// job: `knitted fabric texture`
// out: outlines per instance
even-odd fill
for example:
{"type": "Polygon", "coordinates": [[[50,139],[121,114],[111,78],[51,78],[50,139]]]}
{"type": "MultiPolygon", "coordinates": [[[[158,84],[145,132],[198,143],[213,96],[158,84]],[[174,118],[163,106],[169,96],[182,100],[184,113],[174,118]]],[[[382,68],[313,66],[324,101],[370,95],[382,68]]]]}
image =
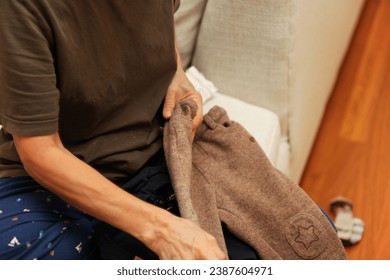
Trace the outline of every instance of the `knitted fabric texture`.
{"type": "Polygon", "coordinates": [[[188,103],[184,103],[181,105],[175,106],[175,109],[169,122],[164,127],[164,138],[163,145],[168,168],[171,178],[172,184],[174,188],[180,211],[181,216],[194,222],[194,223],[198,223],[197,215],[192,205],[192,201],[190,193],[192,166],[192,132],[192,117],[197,108],[196,104],[192,102],[191,107],[188,103]]]}
{"type": "Polygon", "coordinates": [[[192,117],[197,107],[193,101],[181,101],[176,107],[171,119],[164,128],[164,146],[167,163],[182,217],[193,221],[216,238],[222,250],[226,252],[221,223],[225,224],[231,232],[254,248],[262,259],[346,259],[345,251],[334,229],[320,209],[301,188],[286,176],[273,167],[256,141],[241,125],[229,119],[225,110],[219,107],[214,107],[206,114],[193,142],[191,137],[192,117]]]}

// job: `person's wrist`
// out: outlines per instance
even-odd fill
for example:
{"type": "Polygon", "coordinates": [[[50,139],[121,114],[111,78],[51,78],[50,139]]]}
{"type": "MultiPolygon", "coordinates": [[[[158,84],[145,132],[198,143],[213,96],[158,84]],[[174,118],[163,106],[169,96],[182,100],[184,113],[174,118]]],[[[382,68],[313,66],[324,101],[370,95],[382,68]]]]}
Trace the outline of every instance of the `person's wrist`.
{"type": "Polygon", "coordinates": [[[159,239],[165,239],[168,235],[169,229],[169,225],[172,220],[176,218],[176,217],[167,211],[156,207],[150,214],[149,218],[145,219],[144,229],[139,233],[138,238],[143,243],[152,250],[155,251],[159,239]]]}

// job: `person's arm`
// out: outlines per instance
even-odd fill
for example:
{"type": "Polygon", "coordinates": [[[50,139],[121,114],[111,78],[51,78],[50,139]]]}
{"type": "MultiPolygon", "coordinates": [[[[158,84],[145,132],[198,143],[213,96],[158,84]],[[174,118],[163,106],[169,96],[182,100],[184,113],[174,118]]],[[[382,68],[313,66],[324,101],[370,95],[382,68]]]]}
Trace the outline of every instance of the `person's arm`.
{"type": "Polygon", "coordinates": [[[181,60],[180,56],[176,42],[175,41],[175,46],[177,62],[177,70],[175,75],[168,89],[166,94],[165,99],[163,110],[163,116],[165,119],[169,119],[173,112],[175,106],[178,101],[185,99],[193,99],[196,103],[198,109],[193,119],[193,135],[195,135],[196,129],[202,122],[203,118],[203,102],[202,98],[200,94],[194,87],[187,77],[183,69],[181,60]]]}
{"type": "Polygon", "coordinates": [[[124,231],[136,237],[163,259],[222,259],[226,258],[218,246],[214,237],[208,234],[191,222],[175,216],[164,210],[140,200],[115,185],[91,167],[76,157],[63,146],[58,134],[45,136],[23,137],[14,135],[14,141],[19,155],[27,172],[37,181],[75,207],[124,231]]]}

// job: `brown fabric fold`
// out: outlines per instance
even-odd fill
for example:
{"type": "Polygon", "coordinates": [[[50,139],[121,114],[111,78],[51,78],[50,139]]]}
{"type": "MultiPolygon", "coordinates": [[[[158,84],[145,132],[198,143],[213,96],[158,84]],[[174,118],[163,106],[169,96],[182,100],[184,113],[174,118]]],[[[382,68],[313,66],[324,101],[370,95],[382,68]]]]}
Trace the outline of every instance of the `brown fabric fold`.
{"type": "Polygon", "coordinates": [[[174,189],[177,195],[181,215],[196,222],[205,230],[215,236],[221,248],[227,252],[220,223],[224,223],[231,232],[254,248],[262,259],[346,259],[345,251],[334,229],[320,209],[301,188],[286,176],[273,167],[256,141],[241,125],[229,119],[225,110],[217,106],[211,109],[198,129],[194,142],[191,141],[192,112],[197,109],[192,101],[181,101],[177,106],[171,119],[166,125],[164,132],[164,148],[174,189]]]}
{"type": "Polygon", "coordinates": [[[164,126],[164,138],[163,145],[168,168],[170,174],[174,174],[171,178],[178,203],[180,211],[182,217],[198,223],[197,215],[192,205],[192,201],[190,193],[192,166],[192,117],[197,108],[196,103],[190,104],[185,102],[176,107],[168,124],[164,126]]]}

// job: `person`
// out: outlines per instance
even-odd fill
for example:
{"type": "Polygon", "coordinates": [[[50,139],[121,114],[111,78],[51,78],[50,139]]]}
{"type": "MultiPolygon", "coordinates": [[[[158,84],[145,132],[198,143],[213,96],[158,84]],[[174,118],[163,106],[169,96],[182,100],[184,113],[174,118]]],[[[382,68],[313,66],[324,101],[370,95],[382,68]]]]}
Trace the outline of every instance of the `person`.
{"type": "Polygon", "coordinates": [[[173,214],[168,210],[144,201],[121,187],[141,172],[150,162],[161,161],[161,126],[171,115],[177,100],[194,99],[199,108],[193,119],[193,133],[202,121],[202,99],[186,77],[182,67],[174,36],[174,13],[179,1],[158,0],[129,1],[123,0],[66,0],[31,0],[2,0],[0,4],[0,133],[0,259],[83,259],[100,258],[95,236],[95,225],[105,223],[139,240],[161,259],[227,259],[225,253],[218,247],[215,238],[191,222],[173,214]]]}

